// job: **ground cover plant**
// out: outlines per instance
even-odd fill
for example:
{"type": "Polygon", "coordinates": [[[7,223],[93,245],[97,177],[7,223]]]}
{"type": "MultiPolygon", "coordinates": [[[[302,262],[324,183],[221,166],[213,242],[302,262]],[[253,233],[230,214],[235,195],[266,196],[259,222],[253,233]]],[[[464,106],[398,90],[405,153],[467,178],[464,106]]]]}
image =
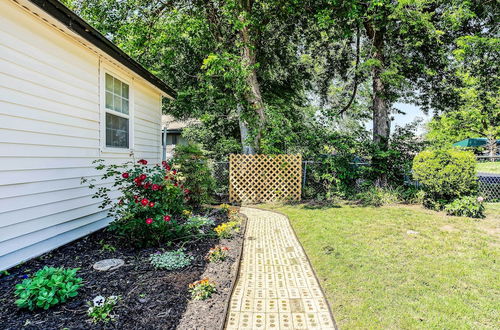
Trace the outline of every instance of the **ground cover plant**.
{"type": "Polygon", "coordinates": [[[448,215],[461,216],[476,218],[483,218],[485,209],[483,202],[484,201],[483,197],[466,196],[466,197],[459,198],[450,203],[445,206],[445,210],[448,215]]]}
{"type": "Polygon", "coordinates": [[[295,231],[309,258],[330,303],[339,328],[356,329],[467,328],[496,328],[500,321],[498,296],[500,292],[498,284],[500,237],[498,231],[500,224],[500,204],[486,204],[486,217],[480,220],[462,217],[453,217],[414,205],[399,205],[376,207],[364,207],[342,204],[332,207],[325,205],[298,204],[294,205],[265,205],[261,207],[279,211],[288,215],[295,231]]]}
{"type": "Polygon", "coordinates": [[[207,278],[197,281],[194,282],[189,285],[189,290],[191,294],[192,299],[197,300],[204,300],[209,298],[217,291],[215,283],[214,283],[207,278]]]}
{"type": "Polygon", "coordinates": [[[157,268],[169,270],[174,270],[183,268],[191,264],[193,257],[186,255],[182,249],[179,250],[163,252],[164,253],[158,252],[150,255],[149,259],[154,267],[157,268]]]}
{"type": "Polygon", "coordinates": [[[87,314],[91,317],[93,323],[103,322],[106,323],[115,319],[115,315],[112,312],[115,305],[119,302],[120,298],[119,296],[108,296],[110,297],[96,296],[92,301],[87,303],[89,306],[87,314]]]}

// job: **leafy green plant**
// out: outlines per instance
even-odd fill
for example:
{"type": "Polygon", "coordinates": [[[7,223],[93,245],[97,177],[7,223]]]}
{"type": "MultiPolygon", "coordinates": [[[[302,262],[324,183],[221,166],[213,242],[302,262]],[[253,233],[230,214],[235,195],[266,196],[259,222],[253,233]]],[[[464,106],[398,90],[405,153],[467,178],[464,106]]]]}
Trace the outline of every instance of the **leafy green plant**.
{"type": "Polygon", "coordinates": [[[185,201],[189,196],[189,192],[184,189],[179,179],[179,173],[165,162],[159,165],[148,166],[146,160],[141,159],[136,163],[127,163],[120,165],[105,165],[103,160],[96,160],[96,169],[104,172],[101,179],[107,181],[114,179],[112,187],[108,185],[96,185],[94,181],[90,181],[90,189],[97,189],[92,197],[103,201],[99,207],[105,209],[111,205],[108,215],[116,219],[108,227],[128,243],[141,247],[148,246],[158,246],[163,243],[188,237],[190,228],[184,226],[176,219],[185,209],[185,201]],[[117,191],[122,195],[117,198],[113,198],[117,191]]]}
{"type": "Polygon", "coordinates": [[[472,152],[455,149],[447,149],[425,150],[417,154],[413,162],[413,176],[422,186],[426,194],[424,204],[425,206],[437,209],[441,209],[444,205],[459,197],[470,195],[475,193],[477,185],[476,170],[475,171],[476,161],[472,152]]]}
{"type": "Polygon", "coordinates": [[[100,251],[105,252],[114,252],[116,251],[116,247],[110,244],[105,243],[104,240],[100,240],[99,243],[101,246],[100,251]]]}
{"type": "Polygon", "coordinates": [[[114,321],[117,317],[112,313],[113,307],[120,301],[120,296],[110,296],[106,298],[102,296],[96,296],[92,302],[87,302],[88,307],[88,314],[91,318],[94,323],[102,322],[106,323],[110,321],[114,321]]]}
{"type": "Polygon", "coordinates": [[[239,230],[239,222],[237,221],[230,221],[223,223],[218,226],[214,229],[219,238],[230,238],[232,237],[234,232],[238,232],[239,230]]]}
{"type": "Polygon", "coordinates": [[[374,206],[378,207],[384,205],[393,204],[397,203],[401,201],[400,193],[397,189],[387,188],[372,187],[364,192],[356,194],[356,196],[360,204],[367,206],[374,206]]]}
{"type": "Polygon", "coordinates": [[[188,200],[189,204],[195,207],[198,207],[204,204],[212,202],[212,194],[215,188],[215,182],[212,176],[211,170],[208,166],[207,159],[204,155],[203,151],[195,144],[190,144],[186,145],[177,145],[175,149],[174,162],[182,172],[183,182],[186,189],[190,192],[188,200]]]}
{"type": "Polygon", "coordinates": [[[467,197],[458,198],[453,201],[445,206],[445,210],[448,215],[461,216],[476,218],[484,218],[485,216],[484,212],[485,210],[482,197],[467,196],[467,197]]]}
{"type": "Polygon", "coordinates": [[[194,282],[190,284],[189,285],[189,291],[192,295],[192,299],[197,300],[203,300],[207,299],[212,296],[212,294],[216,292],[216,287],[214,283],[212,282],[207,278],[205,278],[205,279],[194,282]]]}
{"type": "Polygon", "coordinates": [[[81,286],[82,279],[75,276],[79,269],[69,269],[49,267],[46,266],[42,269],[37,271],[32,278],[25,279],[22,283],[16,285],[15,294],[18,298],[16,301],[17,306],[21,308],[27,308],[31,310],[38,308],[48,309],[53,306],[65,302],[70,298],[74,297],[78,294],[78,290],[81,286]]]}
{"type": "Polygon", "coordinates": [[[216,246],[210,249],[205,259],[209,261],[210,262],[218,262],[226,260],[228,248],[218,245],[216,245],[216,246]]]}
{"type": "Polygon", "coordinates": [[[174,270],[183,268],[191,264],[193,257],[185,254],[183,250],[180,249],[175,251],[168,251],[163,253],[159,253],[151,254],[149,259],[153,266],[159,269],[174,270]]]}

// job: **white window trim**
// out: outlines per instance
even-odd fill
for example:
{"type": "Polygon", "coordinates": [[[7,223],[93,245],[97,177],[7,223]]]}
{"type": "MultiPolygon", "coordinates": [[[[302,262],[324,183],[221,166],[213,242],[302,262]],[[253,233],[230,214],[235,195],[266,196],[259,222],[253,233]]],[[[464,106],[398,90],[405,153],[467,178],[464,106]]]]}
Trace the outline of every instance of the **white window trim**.
{"type": "Polygon", "coordinates": [[[100,79],[99,83],[100,105],[99,104],[100,112],[100,149],[101,153],[110,153],[133,154],[134,150],[134,104],[135,106],[134,97],[134,83],[133,79],[117,72],[105,64],[101,60],[100,65],[100,79]],[[106,108],[106,90],[105,79],[106,73],[116,78],[129,85],[129,114],[127,115],[117,111],[106,108]],[[129,147],[127,148],[106,147],[106,113],[108,113],[129,119],[129,147]]]}

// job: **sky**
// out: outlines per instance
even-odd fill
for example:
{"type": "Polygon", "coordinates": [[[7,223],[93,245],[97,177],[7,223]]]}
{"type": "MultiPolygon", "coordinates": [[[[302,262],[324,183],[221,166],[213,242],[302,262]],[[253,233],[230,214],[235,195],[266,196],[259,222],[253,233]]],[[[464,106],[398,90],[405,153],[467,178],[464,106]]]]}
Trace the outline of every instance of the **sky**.
{"type": "MultiPolygon", "coordinates": [[[[391,132],[393,132],[396,125],[403,126],[413,121],[418,118],[420,118],[424,120],[417,130],[417,134],[424,134],[424,124],[428,122],[432,118],[432,114],[427,115],[422,112],[418,106],[412,104],[402,103],[395,103],[394,107],[404,112],[406,114],[393,114],[394,119],[391,124],[391,132]]],[[[372,129],[372,124],[370,120],[366,125],[367,129],[372,129]]]]}

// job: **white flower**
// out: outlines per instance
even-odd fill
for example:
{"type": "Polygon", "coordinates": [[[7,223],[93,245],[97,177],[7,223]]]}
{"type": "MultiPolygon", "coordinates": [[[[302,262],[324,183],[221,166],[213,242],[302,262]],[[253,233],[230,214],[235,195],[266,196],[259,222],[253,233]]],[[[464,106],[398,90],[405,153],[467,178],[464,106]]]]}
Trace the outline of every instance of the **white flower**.
{"type": "Polygon", "coordinates": [[[99,295],[100,296],[96,296],[93,300],[94,307],[95,306],[100,307],[104,305],[105,299],[104,297],[99,295]]]}
{"type": "Polygon", "coordinates": [[[480,196],[480,197],[477,198],[477,201],[481,203],[482,202],[484,201],[484,198],[480,196]]]}

